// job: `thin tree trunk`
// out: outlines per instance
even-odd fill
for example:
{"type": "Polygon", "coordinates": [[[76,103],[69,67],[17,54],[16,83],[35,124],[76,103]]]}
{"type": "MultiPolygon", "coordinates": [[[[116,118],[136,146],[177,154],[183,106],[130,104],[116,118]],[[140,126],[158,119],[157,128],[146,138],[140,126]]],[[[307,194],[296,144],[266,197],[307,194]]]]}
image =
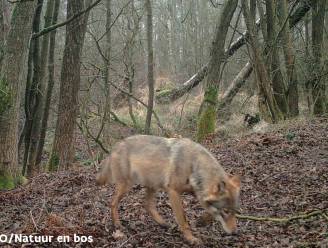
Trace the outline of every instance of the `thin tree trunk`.
{"type": "MultiPolygon", "coordinates": [[[[79,107],[78,102],[78,96],[80,84],[80,62],[87,22],[86,23],[88,12],[85,15],[75,19],[66,26],[66,37],[61,76],[61,80],[57,122],[51,155],[49,161],[48,168],[51,172],[60,169],[67,169],[69,165],[73,162],[74,156],[74,134],[79,107]]],[[[67,19],[83,10],[84,6],[83,2],[79,0],[69,0],[67,6],[67,19]]]]}
{"type": "Polygon", "coordinates": [[[106,35],[105,52],[104,65],[104,69],[103,73],[104,75],[105,97],[104,119],[105,132],[104,133],[106,141],[108,139],[107,134],[109,134],[110,123],[111,101],[111,94],[110,96],[111,91],[109,81],[110,70],[111,50],[111,40],[112,34],[111,30],[112,18],[111,10],[112,12],[112,5],[111,0],[107,0],[106,3],[106,35]]]}
{"type": "MultiPolygon", "coordinates": [[[[30,149],[29,150],[27,171],[29,176],[38,173],[40,169],[36,164],[37,150],[38,144],[40,141],[41,130],[42,114],[45,102],[45,90],[46,86],[45,77],[45,71],[47,64],[48,53],[49,47],[49,33],[47,33],[43,36],[42,41],[40,59],[38,78],[39,76],[39,83],[36,94],[36,100],[35,111],[33,121],[33,125],[31,135],[30,149]]],[[[48,1],[47,3],[46,10],[44,18],[45,20],[44,24],[44,28],[50,27],[52,20],[52,15],[55,1],[48,1]]],[[[38,38],[34,39],[38,41],[38,38]]]]}
{"type": "MultiPolygon", "coordinates": [[[[30,177],[32,173],[31,169],[33,168],[31,166],[27,166],[28,162],[28,157],[29,151],[31,144],[37,142],[37,137],[34,137],[35,133],[33,127],[36,120],[35,115],[36,110],[39,104],[39,96],[38,92],[40,83],[40,44],[39,39],[35,39],[30,41],[31,46],[31,50],[29,54],[30,58],[28,59],[30,63],[29,66],[29,74],[28,72],[26,95],[27,99],[24,103],[28,105],[25,106],[26,112],[26,127],[24,135],[25,135],[25,144],[23,164],[23,175],[25,175],[26,169],[28,169],[27,173],[30,177]]],[[[43,0],[38,0],[37,5],[33,19],[32,29],[33,33],[39,32],[40,27],[40,23],[41,15],[43,4],[43,0]]]]}
{"type": "Polygon", "coordinates": [[[280,24],[281,29],[282,27],[281,36],[285,60],[287,75],[287,98],[289,113],[289,117],[294,117],[299,114],[298,103],[298,84],[297,73],[295,65],[295,57],[294,53],[291,39],[290,34],[290,29],[288,15],[287,0],[276,1],[278,5],[280,24]]]}
{"type": "Polygon", "coordinates": [[[211,49],[211,56],[208,68],[209,68],[208,76],[207,76],[205,84],[205,88],[204,99],[201,105],[198,115],[197,136],[197,140],[201,141],[210,133],[214,132],[216,124],[217,114],[218,93],[220,76],[220,71],[221,65],[225,58],[225,52],[224,47],[227,34],[230,24],[232,18],[238,3],[238,0],[227,0],[225,3],[217,24],[215,36],[211,49]]]}
{"type": "Polygon", "coordinates": [[[267,25],[267,42],[266,40],[267,45],[266,49],[268,52],[268,59],[271,77],[273,93],[274,93],[274,97],[280,110],[286,119],[288,113],[288,108],[286,96],[286,89],[280,67],[280,61],[279,54],[278,45],[276,41],[277,33],[277,28],[276,5],[276,0],[266,0],[266,11],[267,19],[266,23],[267,25]]]}
{"type": "Polygon", "coordinates": [[[152,9],[151,0],[144,0],[146,1],[145,5],[147,13],[147,39],[148,61],[148,76],[147,74],[148,88],[149,91],[148,96],[148,104],[146,120],[145,127],[145,133],[148,134],[150,133],[151,123],[152,114],[153,110],[154,98],[154,65],[153,44],[153,32],[152,9]]]}
{"type": "MultiPolygon", "coordinates": [[[[35,163],[37,167],[39,167],[41,163],[42,158],[42,154],[45,140],[47,127],[48,123],[49,113],[51,101],[52,93],[54,85],[54,61],[56,41],[56,29],[50,33],[49,46],[48,69],[48,81],[46,93],[45,97],[45,101],[43,110],[42,115],[41,132],[37,150],[36,162],[35,163]]],[[[54,7],[52,15],[52,25],[56,24],[57,22],[59,10],[60,2],[60,0],[55,0],[54,7]]]]}
{"type": "Polygon", "coordinates": [[[7,37],[3,62],[3,67],[1,73],[0,90],[0,189],[10,189],[16,186],[22,179],[22,175],[18,165],[18,119],[21,95],[21,86],[23,83],[25,74],[27,51],[29,39],[30,37],[33,14],[36,4],[35,0],[32,2],[29,1],[25,2],[16,2],[11,20],[11,27],[7,37]]]}
{"type": "Polygon", "coordinates": [[[326,0],[318,0],[312,2],[312,48],[314,60],[314,67],[312,79],[312,83],[313,107],[313,115],[323,115],[326,111],[326,103],[325,88],[325,84],[324,79],[326,78],[322,75],[324,72],[323,51],[323,41],[324,23],[324,19],[326,7],[326,0]]]}
{"type": "MultiPolygon", "coordinates": [[[[273,92],[271,87],[272,83],[269,77],[267,69],[265,65],[263,57],[260,50],[260,44],[256,36],[256,30],[254,17],[251,16],[247,1],[243,1],[242,4],[243,13],[248,31],[249,31],[249,39],[250,45],[252,49],[253,61],[255,69],[259,91],[263,96],[259,103],[259,107],[261,111],[262,118],[269,121],[276,122],[282,119],[283,117],[282,113],[281,113],[273,95],[273,92]]],[[[254,0],[250,1],[254,3],[254,0]]]]}

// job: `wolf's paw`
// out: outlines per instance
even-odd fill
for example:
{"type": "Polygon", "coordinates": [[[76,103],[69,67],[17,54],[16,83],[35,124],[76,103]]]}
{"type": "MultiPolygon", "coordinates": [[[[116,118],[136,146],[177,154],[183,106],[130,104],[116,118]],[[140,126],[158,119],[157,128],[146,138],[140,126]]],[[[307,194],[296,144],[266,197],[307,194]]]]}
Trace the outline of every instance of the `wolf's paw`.
{"type": "Polygon", "coordinates": [[[112,233],[112,237],[116,240],[122,239],[126,237],[124,233],[119,229],[116,230],[116,231],[112,233]]]}

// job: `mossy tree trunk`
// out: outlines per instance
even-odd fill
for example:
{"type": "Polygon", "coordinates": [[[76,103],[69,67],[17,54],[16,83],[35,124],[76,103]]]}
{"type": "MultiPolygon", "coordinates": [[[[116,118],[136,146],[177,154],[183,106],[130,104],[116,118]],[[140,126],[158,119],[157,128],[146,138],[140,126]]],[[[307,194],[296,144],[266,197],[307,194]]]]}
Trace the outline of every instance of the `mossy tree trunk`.
{"type": "Polygon", "coordinates": [[[215,131],[217,116],[218,93],[219,87],[220,75],[220,71],[221,65],[225,58],[225,52],[224,48],[226,37],[229,27],[232,18],[238,3],[238,0],[226,0],[217,24],[216,31],[213,43],[212,43],[210,60],[208,68],[208,74],[205,83],[205,89],[204,98],[199,111],[198,115],[197,138],[199,142],[203,140],[207,135],[215,131]]]}
{"type": "Polygon", "coordinates": [[[25,67],[28,44],[31,32],[32,19],[34,11],[36,5],[36,1],[17,2],[12,13],[11,26],[6,41],[6,45],[4,49],[3,68],[2,66],[0,85],[1,90],[0,91],[0,189],[9,189],[15,187],[22,177],[21,171],[18,165],[18,118],[21,95],[20,96],[21,88],[24,80],[26,65],[25,67]]]}
{"type": "MultiPolygon", "coordinates": [[[[64,52],[62,65],[60,91],[59,99],[58,114],[53,145],[48,165],[49,171],[55,171],[59,169],[67,169],[74,159],[74,133],[76,125],[76,119],[79,111],[78,96],[80,85],[80,68],[81,54],[83,45],[89,11],[83,15],[75,19],[66,26],[66,36],[64,52]]],[[[67,19],[84,9],[84,1],[76,0],[69,0],[67,6],[67,19]]]]}

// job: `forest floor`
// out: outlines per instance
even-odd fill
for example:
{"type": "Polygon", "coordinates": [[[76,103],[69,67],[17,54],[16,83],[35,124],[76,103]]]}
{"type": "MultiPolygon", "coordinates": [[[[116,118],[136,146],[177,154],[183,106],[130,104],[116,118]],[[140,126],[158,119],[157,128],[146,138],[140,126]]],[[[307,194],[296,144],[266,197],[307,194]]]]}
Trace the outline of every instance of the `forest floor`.
{"type": "MultiPolygon", "coordinates": [[[[191,224],[194,234],[203,240],[201,247],[328,247],[328,119],[315,119],[263,134],[253,134],[219,143],[214,135],[204,143],[210,149],[228,172],[241,175],[242,179],[241,202],[242,214],[256,216],[287,217],[322,209],[326,214],[284,223],[247,220],[241,219],[238,223],[239,233],[232,235],[225,234],[218,222],[204,227],[197,227],[196,222],[203,211],[195,198],[190,195],[183,196],[186,214],[191,224]]],[[[163,229],[154,222],[142,206],[144,190],[136,185],[122,201],[120,207],[120,213],[124,228],[125,237],[121,238],[115,230],[110,219],[108,205],[113,193],[113,187],[96,187],[95,182],[95,172],[93,168],[78,169],[50,174],[44,173],[32,179],[29,184],[11,191],[0,193],[0,234],[19,233],[41,235],[69,235],[73,239],[74,234],[92,236],[94,242],[81,244],[52,242],[47,244],[35,244],[30,246],[37,247],[188,247],[177,227],[165,193],[158,193],[158,208],[161,213],[173,227],[169,229],[163,229]]],[[[14,246],[21,247],[17,242],[14,246]]]]}

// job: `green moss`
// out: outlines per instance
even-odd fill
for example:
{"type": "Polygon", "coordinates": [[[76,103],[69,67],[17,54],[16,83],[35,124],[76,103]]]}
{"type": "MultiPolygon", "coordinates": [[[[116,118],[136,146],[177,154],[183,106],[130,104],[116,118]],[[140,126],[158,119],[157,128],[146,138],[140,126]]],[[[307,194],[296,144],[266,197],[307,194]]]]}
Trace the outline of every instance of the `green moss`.
{"type": "Polygon", "coordinates": [[[49,160],[48,167],[48,171],[53,172],[53,171],[57,171],[58,170],[59,162],[59,158],[58,154],[54,153],[52,153],[50,158],[49,160]]]}
{"type": "Polygon", "coordinates": [[[27,178],[21,175],[18,175],[20,176],[14,178],[14,181],[15,185],[23,185],[27,184],[28,180],[27,178]]]}
{"type": "Polygon", "coordinates": [[[13,177],[13,175],[12,177],[9,173],[5,173],[1,175],[0,176],[0,190],[9,190],[15,188],[15,181],[13,177]]]}
{"type": "Polygon", "coordinates": [[[0,115],[1,115],[7,110],[11,107],[12,103],[11,98],[12,98],[12,94],[11,93],[10,88],[7,81],[3,78],[1,78],[0,81],[0,115]]]}
{"type": "Polygon", "coordinates": [[[170,95],[172,90],[173,89],[162,89],[159,91],[157,91],[156,96],[159,97],[165,97],[170,95]]]}
{"type": "Polygon", "coordinates": [[[209,134],[214,132],[215,131],[217,116],[217,98],[218,92],[217,88],[212,86],[213,87],[208,87],[208,88],[205,92],[204,99],[199,112],[198,120],[197,137],[197,141],[200,142],[209,134]]]}

